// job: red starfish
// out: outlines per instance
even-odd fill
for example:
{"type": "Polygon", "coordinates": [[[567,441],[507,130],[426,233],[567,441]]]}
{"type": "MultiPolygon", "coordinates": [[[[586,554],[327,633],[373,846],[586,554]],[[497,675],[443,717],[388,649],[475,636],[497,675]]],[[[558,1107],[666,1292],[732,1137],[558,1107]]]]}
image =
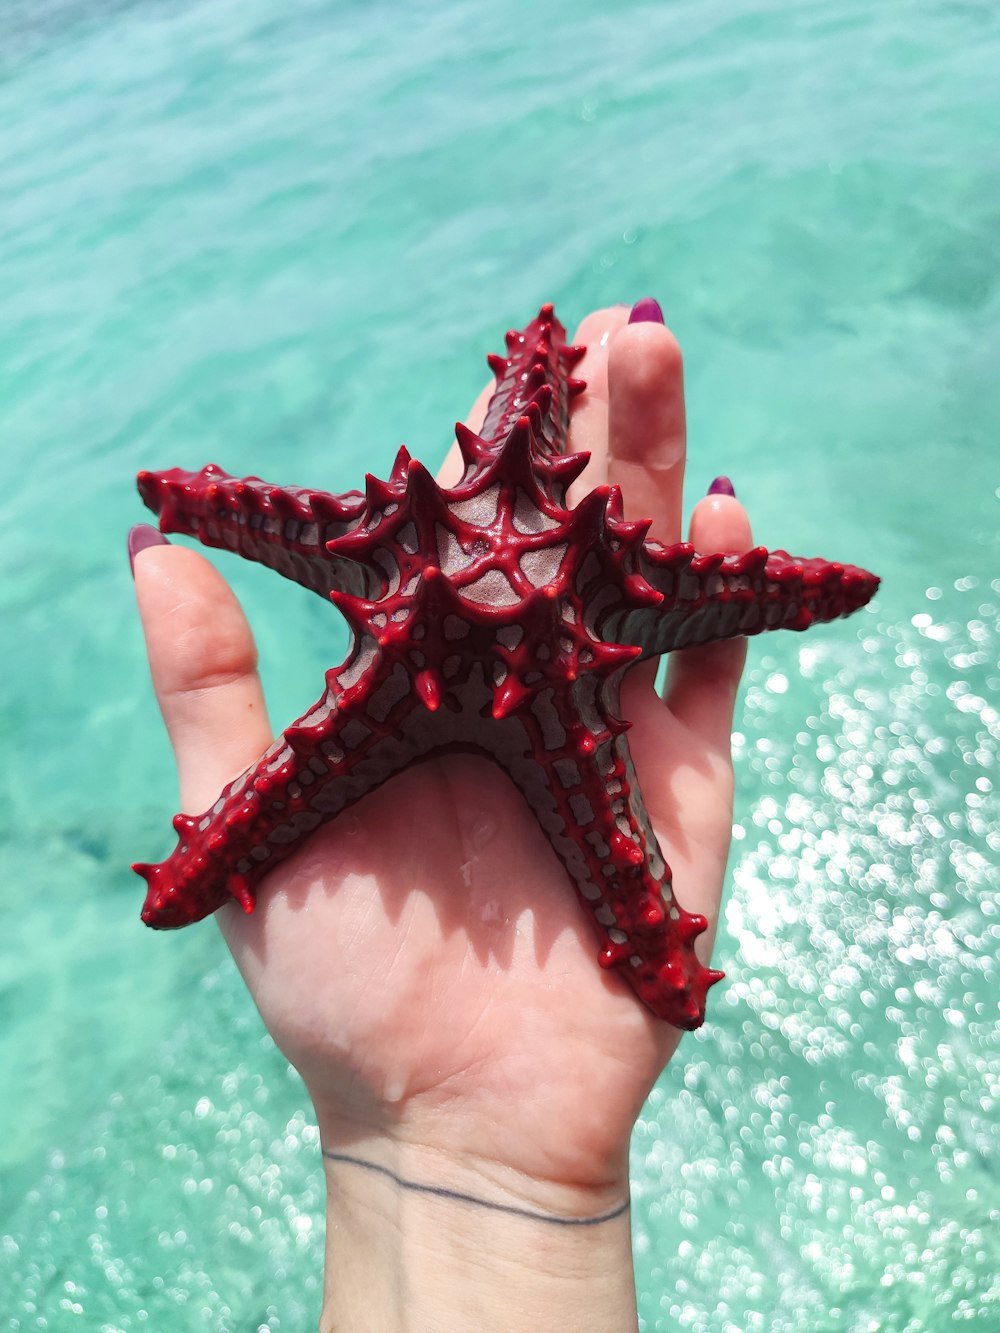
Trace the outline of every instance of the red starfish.
{"type": "Polygon", "coordinates": [[[333,601],[349,621],[354,639],[345,663],[328,672],[323,696],[200,816],[176,815],[177,847],[164,863],[134,867],[149,883],[142,918],[150,927],[177,927],[202,919],[232,897],[252,912],[257,882],[308,834],[406,766],[442,751],[469,750],[492,756],[519,787],[567,870],[603,941],[598,961],[621,972],[654,1014],[684,1029],[701,1025],[707,988],[723,975],[700,965],[692,945],[707,923],[679,906],[638,788],[618,707],[620,681],[629,664],[682,647],[779,628],[800,629],[850,613],[871,599],[879,580],[862,569],[756,549],[739,556],[697,555],[687,542],[666,546],[645,539],[649,522],[623,522],[619,489],[601,485],[570,510],[564,496],[589,456],[564,454],[570,400],[586,386],[568,374],[585,349],[568,345],[550,304],[522,331],[507,334],[508,357],[489,357],[497,382],[480,435],[455,428],[465,465],[463,479],[446,491],[402,448],[387,482],[367,476],[366,491],[337,495],[231,477],[216,467],[139,474],[139,491],[165,532],[180,532],[265,564],[333,601]]]}

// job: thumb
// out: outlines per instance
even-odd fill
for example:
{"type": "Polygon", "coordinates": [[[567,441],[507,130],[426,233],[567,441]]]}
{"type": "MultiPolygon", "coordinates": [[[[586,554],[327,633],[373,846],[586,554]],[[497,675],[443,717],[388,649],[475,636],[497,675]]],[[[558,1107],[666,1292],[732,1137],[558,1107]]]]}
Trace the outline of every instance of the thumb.
{"type": "Polygon", "coordinates": [[[250,765],[270,743],[272,736],[257,670],[257,654],[250,628],[234,594],[217,570],[197,552],[166,543],[155,530],[144,525],[130,533],[129,542],[138,603],[154,689],[173,749],[180,783],[181,806],[188,813],[200,813],[213,803],[220,788],[250,765]]]}

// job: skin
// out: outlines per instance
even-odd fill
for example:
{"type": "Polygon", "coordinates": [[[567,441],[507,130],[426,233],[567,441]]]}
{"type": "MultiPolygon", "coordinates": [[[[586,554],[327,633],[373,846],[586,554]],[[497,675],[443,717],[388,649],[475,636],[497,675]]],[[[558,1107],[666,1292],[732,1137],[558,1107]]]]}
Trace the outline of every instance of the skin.
{"type": "MultiPolygon", "coordinates": [[[[493,1328],[634,1329],[635,1314],[628,1213],[591,1226],[567,1226],[482,1207],[483,1200],[557,1219],[589,1219],[620,1208],[628,1199],[628,1144],[635,1118],[682,1034],[652,1017],[625,985],[596,966],[596,943],[564,871],[517,791],[494,765],[473,756],[451,756],[410,769],[321,829],[268,879],[252,917],[230,903],[216,917],[270,1033],[301,1074],[314,1104],[324,1150],[364,1160],[402,1179],[455,1191],[463,1200],[406,1188],[386,1175],[328,1158],[328,1242],[323,1330],[493,1328]]],[[[272,741],[249,626],[223,577],[199,553],[172,545],[141,550],[133,571],[153,682],[176,755],[183,811],[199,812],[272,741]]],[[[717,919],[732,822],[730,728],[746,645],[728,641],[671,655],[663,697],[656,693],[653,663],[634,668],[623,686],[622,713],[635,724],[629,738],[644,797],[684,907],[707,916],[711,928],[698,944],[704,962],[717,919]]],[[[652,517],[652,537],[679,541],[686,439],[681,355],[674,336],[659,323],[628,324],[627,307],[589,314],[574,337],[589,348],[576,373],[589,383],[573,414],[569,447],[593,454],[579,490],[608,481],[622,486],[626,518],[652,517]]],[[[741,552],[752,545],[747,515],[734,497],[710,496],[695,505],[687,538],[701,551],[741,552]]],[[[486,389],[467,418],[477,428],[490,392],[486,389]]],[[[440,475],[447,484],[458,475],[454,449],[440,475]]]]}

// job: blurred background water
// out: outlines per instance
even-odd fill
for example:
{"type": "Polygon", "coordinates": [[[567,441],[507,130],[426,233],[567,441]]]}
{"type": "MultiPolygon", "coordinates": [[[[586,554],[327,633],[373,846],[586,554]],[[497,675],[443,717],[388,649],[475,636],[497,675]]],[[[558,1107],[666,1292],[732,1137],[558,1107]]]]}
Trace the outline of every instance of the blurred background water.
{"type": "MultiPolygon", "coordinates": [[[[550,298],[569,325],[597,304],[658,296],[687,353],[693,497],[720,471],[732,476],[763,543],[865,564],[885,579],[876,605],[848,623],[755,644],[736,740],[739,795],[728,904],[717,955],[729,978],[649,1101],[634,1141],[635,1230],[642,1327],[717,1333],[1000,1329],[1000,1182],[997,852],[1000,350],[1000,9],[990,0],[658,0],[528,7],[406,0],[6,0],[0,19],[0,568],[2,791],[0,806],[0,1320],[6,1329],[301,1330],[316,1321],[322,1256],[321,1158],[304,1091],[270,1043],[211,925],[167,937],[142,930],[130,860],[165,852],[176,796],[133,612],[124,535],[143,515],[131,481],[138,467],[218,463],[230,470],[343,490],[367,468],[384,475],[400,442],[432,464],[486,375],[482,355],[550,298]]],[[[273,718],[291,720],[345,644],[336,616],[279,579],[227,562],[258,633],[273,718]]]]}

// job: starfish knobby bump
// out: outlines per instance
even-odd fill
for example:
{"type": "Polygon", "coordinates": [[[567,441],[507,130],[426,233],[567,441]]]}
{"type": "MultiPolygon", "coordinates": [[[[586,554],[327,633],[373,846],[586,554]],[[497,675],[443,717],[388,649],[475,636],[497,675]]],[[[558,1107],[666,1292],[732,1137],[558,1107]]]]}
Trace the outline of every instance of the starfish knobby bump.
{"type": "Polygon", "coordinates": [[[853,612],[871,599],[879,580],[859,568],[757,548],[740,555],[697,554],[688,542],[665,546],[647,538],[649,522],[625,522],[618,488],[599,485],[570,509],[565,494],[589,456],[565,452],[571,400],[586,387],[570,373],[585,349],[569,345],[550,304],[525,329],[507,333],[507,355],[488,358],[497,381],[480,433],[456,426],[465,472],[448,490],[402,448],[386,481],[367,476],[365,492],[335,494],[232,477],[216,467],[139,474],[139,492],[166,532],[182,533],[264,564],[332,601],[349,622],[353,640],[344,664],[328,671],[322,696],[200,815],[176,815],[177,847],[162,864],[134,866],[149,884],[141,919],[150,927],[179,927],[203,918],[232,898],[252,912],[259,882],[312,831],[407,766],[443,751],[475,751],[493,758],[518,786],[572,880],[601,940],[600,964],[618,971],[655,1015],[685,1029],[703,1023],[706,991],[722,974],[702,966],[693,948],[707,921],[679,906],[637,783],[619,705],[620,682],[630,664],[683,647],[780,628],[800,629],[853,612]]]}

